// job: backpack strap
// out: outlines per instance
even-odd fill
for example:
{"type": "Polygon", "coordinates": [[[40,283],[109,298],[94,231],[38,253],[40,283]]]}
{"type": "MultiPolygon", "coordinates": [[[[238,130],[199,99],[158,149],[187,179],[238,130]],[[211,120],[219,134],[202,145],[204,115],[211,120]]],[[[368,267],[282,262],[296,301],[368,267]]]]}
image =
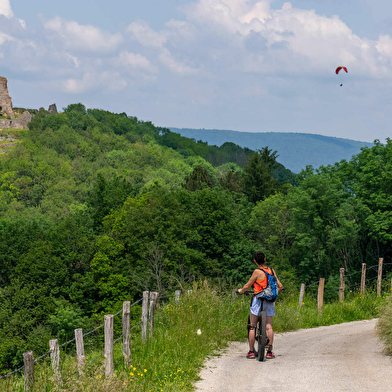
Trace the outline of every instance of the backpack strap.
{"type": "MultiPolygon", "coordinates": [[[[265,274],[270,275],[271,275],[269,272],[262,268],[259,268],[259,270],[263,271],[265,274]]],[[[275,273],[273,269],[271,267],[270,269],[272,270],[272,274],[275,275],[275,273]]]]}
{"type": "MultiPolygon", "coordinates": [[[[267,272],[269,271],[266,271],[262,268],[257,268],[262,271],[266,274],[271,275],[267,272]]],[[[264,290],[264,288],[260,285],[262,284],[257,283],[257,281],[253,282],[259,286],[264,290]]]]}

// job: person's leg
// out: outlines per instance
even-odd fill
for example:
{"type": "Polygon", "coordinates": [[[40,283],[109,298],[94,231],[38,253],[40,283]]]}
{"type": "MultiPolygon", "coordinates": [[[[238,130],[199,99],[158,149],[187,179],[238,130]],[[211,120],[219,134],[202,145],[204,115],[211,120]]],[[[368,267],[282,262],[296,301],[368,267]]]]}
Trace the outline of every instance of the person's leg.
{"type": "Polygon", "coordinates": [[[267,335],[269,339],[268,348],[267,346],[267,351],[272,351],[273,342],[274,336],[272,325],[272,316],[266,316],[266,329],[267,335]]]}
{"type": "Polygon", "coordinates": [[[247,354],[247,358],[255,358],[254,350],[255,336],[255,329],[257,324],[261,309],[261,301],[254,297],[253,296],[251,303],[250,310],[250,314],[249,321],[250,325],[248,327],[249,335],[248,333],[249,345],[250,352],[247,354]]]}
{"type": "Polygon", "coordinates": [[[259,316],[257,316],[253,314],[250,311],[250,323],[252,326],[249,330],[249,349],[250,351],[254,351],[255,337],[255,330],[258,320],[259,316]]]}

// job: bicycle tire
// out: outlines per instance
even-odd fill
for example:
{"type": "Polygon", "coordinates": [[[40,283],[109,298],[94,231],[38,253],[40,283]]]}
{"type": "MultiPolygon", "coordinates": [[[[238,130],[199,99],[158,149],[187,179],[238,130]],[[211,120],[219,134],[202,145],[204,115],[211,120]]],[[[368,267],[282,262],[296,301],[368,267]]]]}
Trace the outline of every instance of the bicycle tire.
{"type": "Polygon", "coordinates": [[[265,355],[265,348],[268,340],[267,336],[266,327],[266,313],[265,311],[261,311],[257,328],[257,340],[258,348],[257,352],[258,356],[257,357],[259,361],[264,361],[265,355]]]}

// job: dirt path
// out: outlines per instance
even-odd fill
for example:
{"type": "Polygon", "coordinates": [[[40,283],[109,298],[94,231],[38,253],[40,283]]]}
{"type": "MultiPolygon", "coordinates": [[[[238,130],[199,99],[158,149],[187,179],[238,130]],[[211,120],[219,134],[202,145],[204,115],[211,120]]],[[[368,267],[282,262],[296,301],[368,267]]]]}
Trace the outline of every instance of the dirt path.
{"type": "Polygon", "coordinates": [[[335,392],[348,391],[352,392],[371,391],[392,391],[392,359],[382,354],[382,347],[373,331],[377,320],[373,319],[311,329],[307,329],[275,335],[274,350],[277,354],[276,359],[263,362],[244,358],[249,346],[245,343],[232,343],[225,353],[219,357],[215,357],[207,361],[206,366],[200,373],[201,380],[195,384],[197,392],[216,391],[233,392],[246,391],[259,392],[263,391],[286,392],[335,392]]]}

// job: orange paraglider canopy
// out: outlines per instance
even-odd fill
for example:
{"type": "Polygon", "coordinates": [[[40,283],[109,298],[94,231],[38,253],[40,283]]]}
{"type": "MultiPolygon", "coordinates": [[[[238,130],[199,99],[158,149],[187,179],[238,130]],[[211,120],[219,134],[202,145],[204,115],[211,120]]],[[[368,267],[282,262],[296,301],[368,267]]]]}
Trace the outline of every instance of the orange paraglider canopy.
{"type": "Polygon", "coordinates": [[[337,75],[340,71],[341,70],[343,69],[347,74],[348,72],[347,68],[343,66],[338,66],[340,67],[337,67],[335,72],[337,75]]]}

